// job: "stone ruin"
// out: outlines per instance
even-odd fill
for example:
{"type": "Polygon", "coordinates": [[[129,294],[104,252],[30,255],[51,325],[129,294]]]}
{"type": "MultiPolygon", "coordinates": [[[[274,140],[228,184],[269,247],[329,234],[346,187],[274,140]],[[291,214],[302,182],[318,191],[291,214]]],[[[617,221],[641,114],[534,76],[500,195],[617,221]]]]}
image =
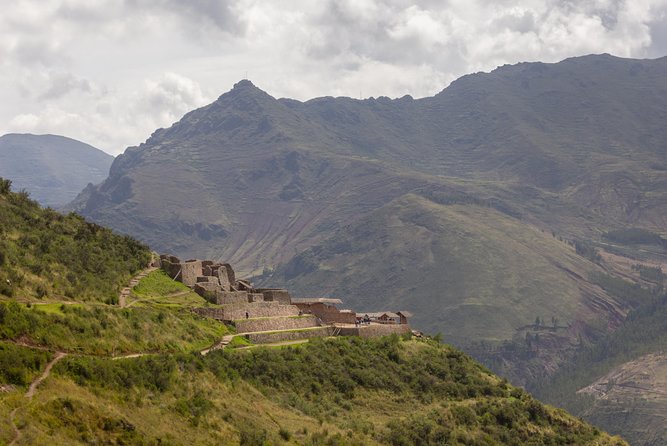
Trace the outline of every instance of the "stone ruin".
{"type": "Polygon", "coordinates": [[[256,288],[247,280],[237,278],[231,264],[192,259],[183,261],[172,255],[161,255],[155,266],[160,267],[167,275],[191,288],[213,306],[192,309],[195,313],[235,325],[238,333],[247,333],[246,338],[257,343],[277,342],[317,336],[344,335],[355,335],[366,337],[409,332],[410,328],[407,322],[407,312],[391,313],[369,313],[373,315],[401,315],[400,318],[375,318],[372,325],[360,323],[360,319],[369,318],[367,313],[355,313],[350,310],[339,310],[335,305],[343,303],[338,299],[321,298],[309,299],[292,299],[287,289],[271,288],[256,288]]]}

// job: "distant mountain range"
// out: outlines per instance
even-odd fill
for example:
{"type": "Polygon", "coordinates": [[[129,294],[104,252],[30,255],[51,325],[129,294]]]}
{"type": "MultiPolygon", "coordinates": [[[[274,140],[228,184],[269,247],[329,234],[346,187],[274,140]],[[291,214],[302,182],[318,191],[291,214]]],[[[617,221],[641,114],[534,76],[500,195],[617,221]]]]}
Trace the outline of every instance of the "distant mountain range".
{"type": "Polygon", "coordinates": [[[12,180],[15,190],[26,189],[35,200],[44,205],[57,208],[65,205],[75,198],[88,183],[98,184],[106,178],[113,159],[112,156],[87,144],[66,137],[54,135],[7,134],[0,137],[0,177],[12,180]]]}
{"type": "Polygon", "coordinates": [[[304,102],[274,98],[244,79],[213,103],[189,113],[168,129],[158,129],[146,142],[117,156],[104,183],[87,187],[68,208],[149,243],[153,248],[185,256],[220,258],[232,262],[261,283],[287,286],[302,295],[325,294],[342,298],[351,309],[400,308],[412,311],[416,327],[443,333],[446,340],[467,349],[521,385],[551,376],[584,346],[597,342],[620,327],[641,303],[610,285],[619,276],[643,286],[638,273],[619,275],[619,266],[636,262],[660,262],[667,258],[663,246],[627,246],[604,237],[608,232],[637,227],[655,234],[665,233],[667,205],[667,58],[652,60],[621,59],[606,54],[568,59],[556,64],[524,63],[462,77],[434,97],[360,100],[325,97],[304,102]]]}

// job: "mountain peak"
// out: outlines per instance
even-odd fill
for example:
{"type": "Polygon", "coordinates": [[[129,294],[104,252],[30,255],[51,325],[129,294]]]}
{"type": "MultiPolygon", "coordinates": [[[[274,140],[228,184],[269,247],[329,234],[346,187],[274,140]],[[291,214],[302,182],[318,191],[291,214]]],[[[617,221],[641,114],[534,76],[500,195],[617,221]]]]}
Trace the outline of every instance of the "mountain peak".
{"type": "Polygon", "coordinates": [[[234,85],[234,89],[240,88],[244,88],[251,87],[258,88],[248,79],[242,79],[234,85]]]}

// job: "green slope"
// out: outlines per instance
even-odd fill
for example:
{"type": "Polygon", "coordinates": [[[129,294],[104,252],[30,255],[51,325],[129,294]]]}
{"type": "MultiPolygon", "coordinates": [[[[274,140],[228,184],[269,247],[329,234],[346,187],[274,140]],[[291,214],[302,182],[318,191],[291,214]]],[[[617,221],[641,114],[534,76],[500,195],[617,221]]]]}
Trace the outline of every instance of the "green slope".
{"type": "Polygon", "coordinates": [[[112,301],[117,298],[121,287],[132,275],[147,264],[151,255],[146,246],[129,237],[116,234],[108,229],[86,221],[79,216],[72,214],[65,216],[50,209],[43,209],[24,192],[11,192],[11,181],[0,178],[0,295],[26,300],[36,299],[112,301]]]}
{"type": "MultiPolygon", "coordinates": [[[[524,392],[491,375],[460,352],[431,341],[402,341],[397,338],[369,340],[339,338],[312,342],[303,346],[278,349],[261,349],[250,352],[215,352],[203,358],[192,355],[162,356],[115,361],[67,356],[56,365],[51,376],[27,405],[19,406],[14,418],[23,432],[17,445],[53,442],[64,444],[88,444],[95,441],[113,444],[310,444],[392,444],[525,444],[622,445],[623,441],[609,436],[561,411],[542,405],[524,392]]],[[[19,403],[17,395],[10,393],[1,395],[3,414],[19,403]]],[[[4,439],[10,438],[10,426],[2,425],[4,439]]]]}
{"type": "MultiPolygon", "coordinates": [[[[135,286],[125,309],[94,299],[116,289],[116,279],[127,278],[131,265],[146,262],[147,250],[128,238],[93,225],[96,235],[104,235],[105,265],[127,265],[128,270],[118,269],[110,280],[84,285],[67,300],[54,293],[48,302],[37,301],[29,288],[15,289],[16,297],[2,296],[0,304],[0,440],[4,444],[122,444],[129,445],[232,444],[251,445],[282,444],[336,445],[361,444],[511,444],[623,445],[627,444],[563,412],[537,402],[528,394],[493,375],[462,352],[427,338],[393,337],[365,340],[358,338],[317,339],[297,347],[263,348],[241,351],[230,348],[203,356],[199,352],[229,332],[223,324],[194,315],[189,309],[206,303],[160,272],[152,272],[135,286]]],[[[58,240],[55,246],[80,246],[82,251],[99,249],[100,240],[76,229],[91,227],[77,216],[61,217],[66,226],[20,194],[11,193],[3,181],[3,222],[14,222],[11,240],[38,232],[40,238],[58,240]],[[33,225],[20,223],[28,216],[33,225]],[[42,226],[42,218],[52,224],[42,226]]],[[[34,252],[31,245],[18,243],[10,249],[14,271],[29,261],[50,266],[38,278],[47,290],[58,290],[48,272],[82,265],[53,263],[47,252],[34,252]]]]}

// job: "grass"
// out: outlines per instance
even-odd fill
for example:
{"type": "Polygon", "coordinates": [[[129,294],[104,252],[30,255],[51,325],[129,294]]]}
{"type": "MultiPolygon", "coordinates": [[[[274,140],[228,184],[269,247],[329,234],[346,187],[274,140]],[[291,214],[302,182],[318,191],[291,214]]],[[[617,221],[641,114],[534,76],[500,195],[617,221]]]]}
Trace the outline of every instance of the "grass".
{"type": "Polygon", "coordinates": [[[132,308],[122,309],[115,307],[82,305],[78,306],[66,305],[59,307],[59,312],[45,312],[34,307],[28,308],[15,302],[0,302],[0,339],[11,340],[19,339],[51,349],[98,355],[125,354],[141,352],[181,352],[202,349],[219,339],[228,332],[225,326],[216,321],[199,317],[184,308],[132,308]]]}
{"type": "Polygon", "coordinates": [[[460,352],[431,341],[401,341],[397,336],[378,339],[343,338],[332,340],[315,340],[309,343],[277,349],[262,348],[245,351],[215,351],[204,357],[189,354],[163,355],[116,361],[100,358],[68,357],[59,362],[30,405],[16,414],[27,443],[87,444],[93,441],[131,445],[146,444],[195,444],[300,444],[311,445],[424,444],[549,444],[606,445],[623,444],[560,411],[544,406],[523,392],[494,377],[460,352]]]}
{"type": "MultiPolygon", "coordinates": [[[[35,309],[46,313],[63,315],[65,314],[63,310],[64,304],[60,303],[31,303],[30,306],[35,309]]],[[[84,304],[67,304],[71,308],[83,308],[84,304]]]]}
{"type": "Polygon", "coordinates": [[[0,194],[0,296],[13,297],[28,301],[65,300],[100,302],[114,302],[120,289],[135,272],[143,268],[150,259],[150,252],[146,246],[129,237],[116,234],[110,230],[89,222],[74,214],[63,215],[51,209],[43,209],[24,193],[10,192],[5,180],[0,179],[3,185],[0,194]]]}
{"type": "Polygon", "coordinates": [[[254,345],[252,342],[247,339],[242,335],[238,335],[233,337],[230,342],[227,346],[226,348],[233,348],[244,347],[254,345]]]}
{"type": "Polygon", "coordinates": [[[136,300],[127,302],[133,306],[154,306],[166,308],[179,308],[185,306],[209,306],[208,302],[181,282],[175,281],[168,277],[165,272],[159,269],[152,272],[140,280],[138,284],[132,289],[132,295],[136,300]]]}

